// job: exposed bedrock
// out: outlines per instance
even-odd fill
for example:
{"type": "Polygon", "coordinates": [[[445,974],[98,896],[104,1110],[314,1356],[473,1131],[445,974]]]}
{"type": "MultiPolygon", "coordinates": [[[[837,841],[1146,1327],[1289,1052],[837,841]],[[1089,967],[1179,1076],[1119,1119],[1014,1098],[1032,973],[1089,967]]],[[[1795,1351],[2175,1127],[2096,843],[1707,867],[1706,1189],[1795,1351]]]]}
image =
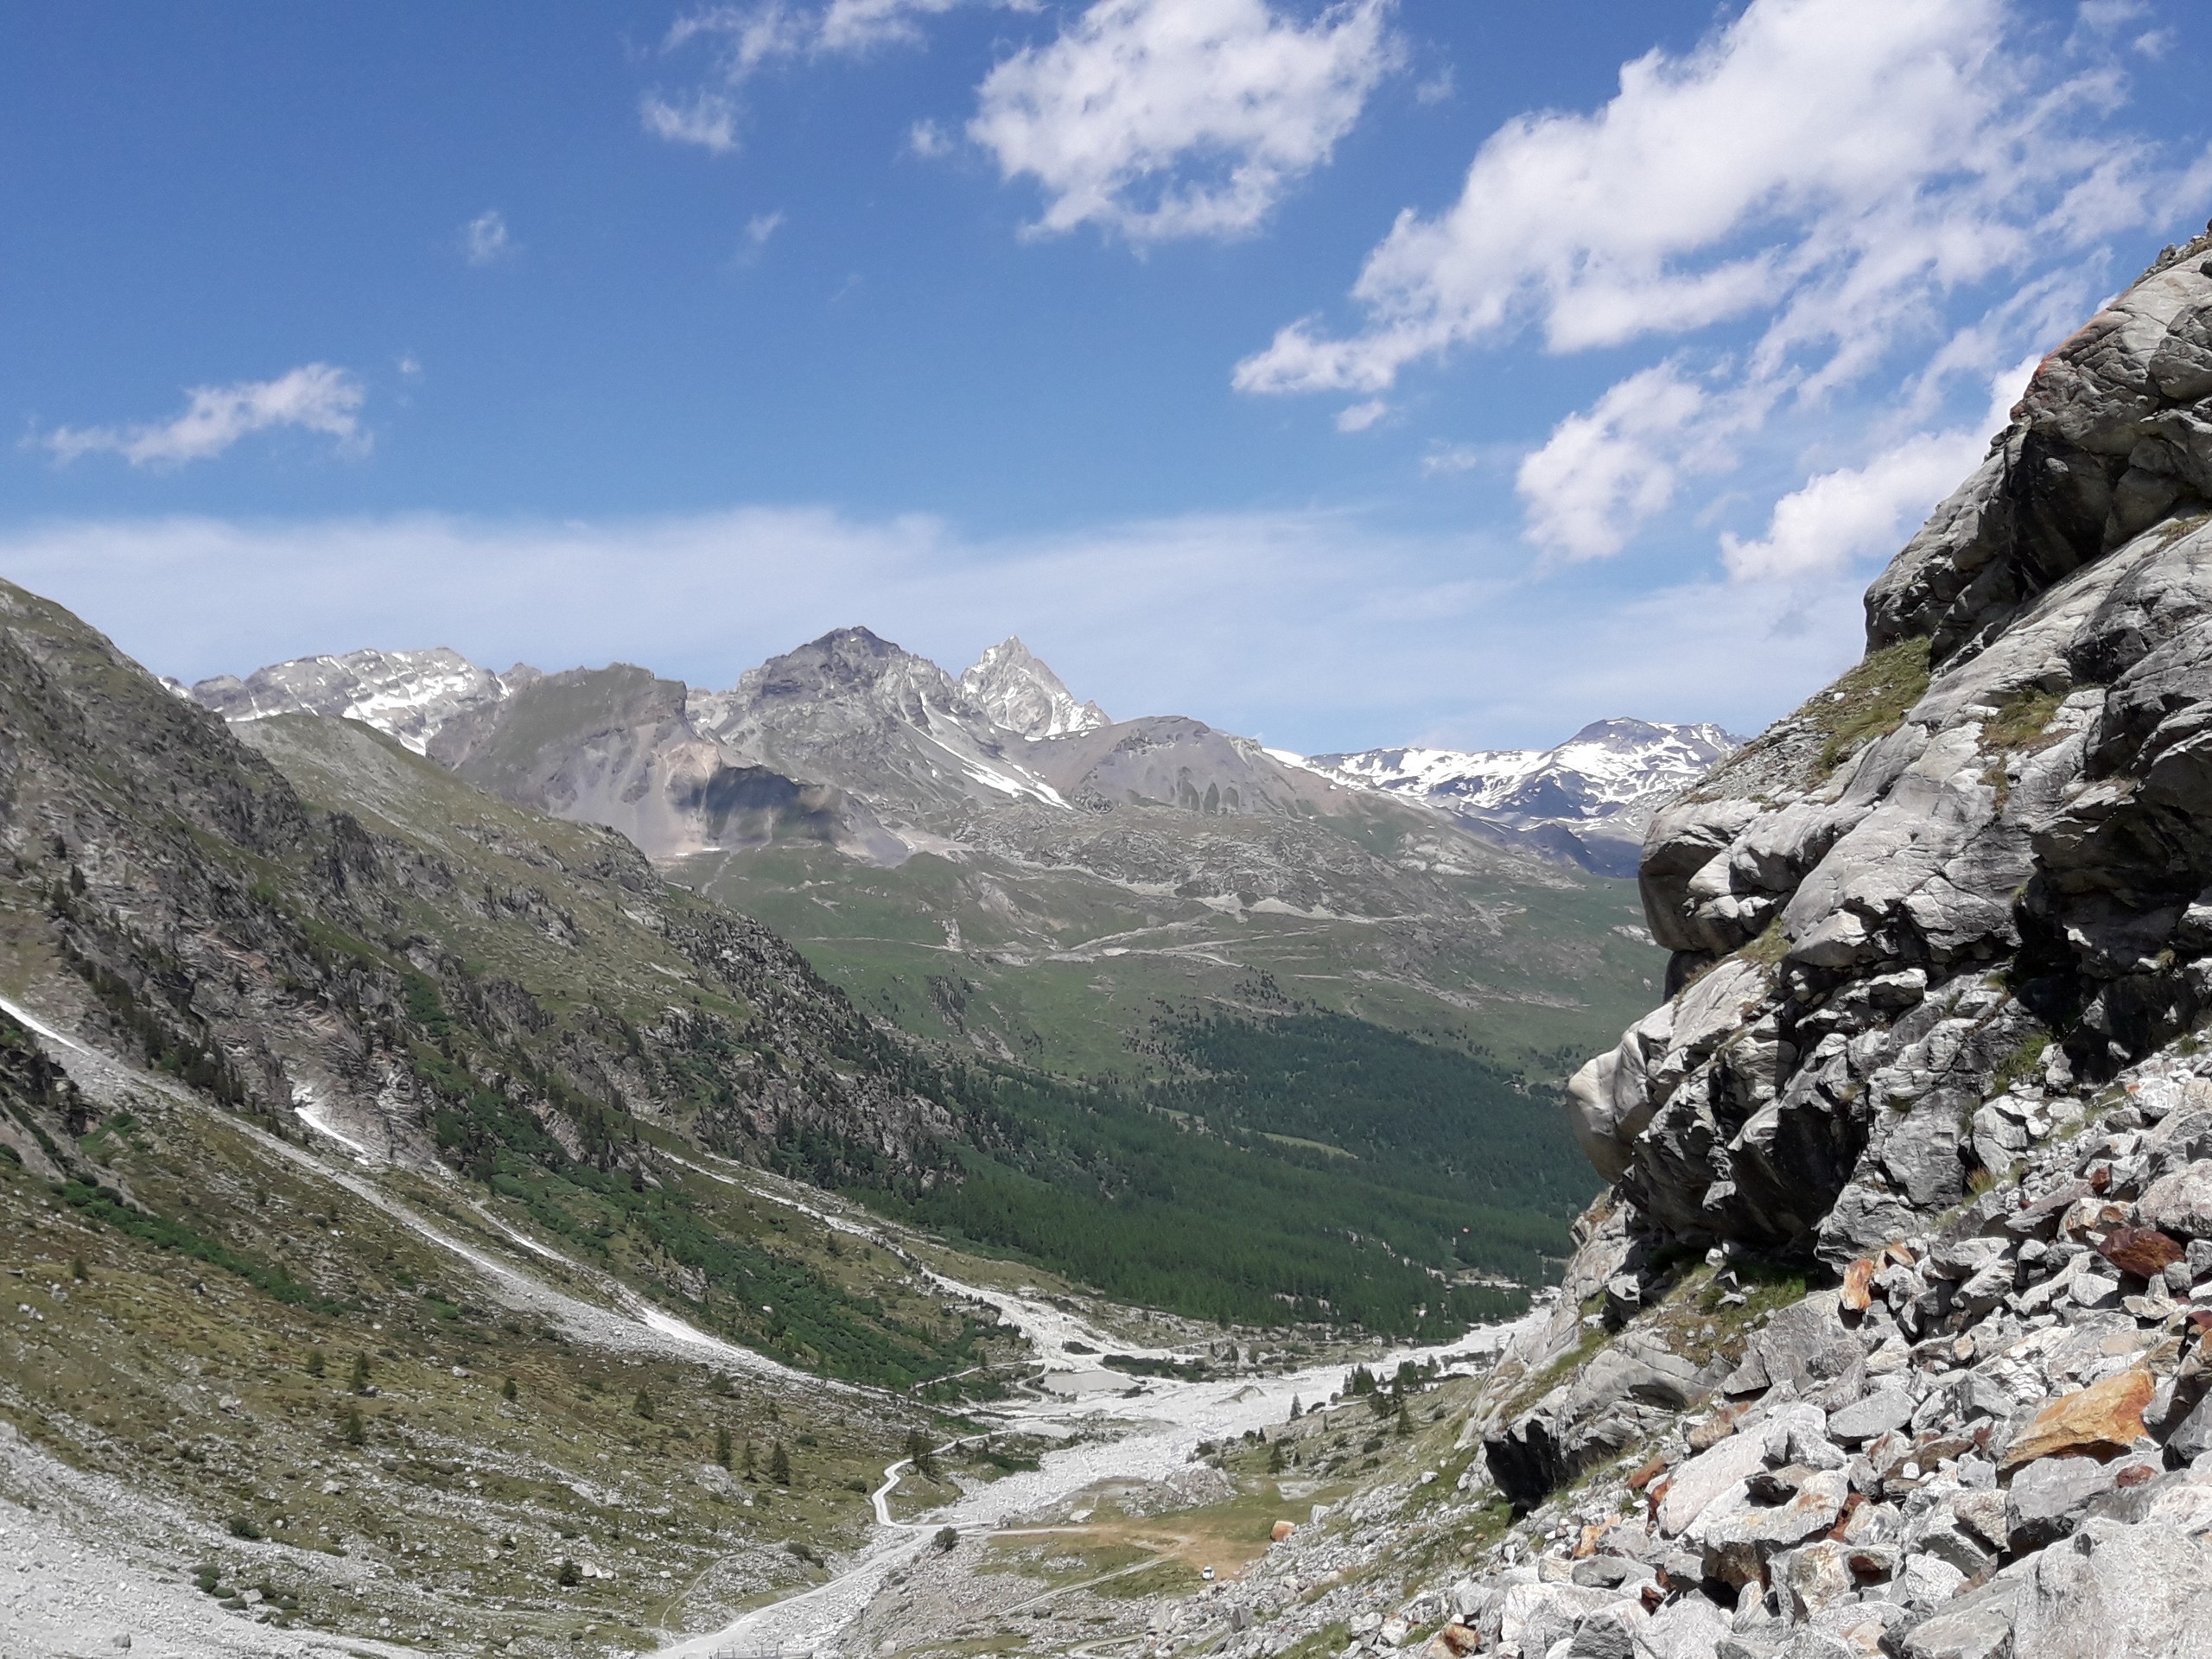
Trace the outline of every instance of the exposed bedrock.
{"type": "Polygon", "coordinates": [[[1629,1200],[1630,1230],[1651,1247],[1727,1245],[1842,1266],[2003,1173],[2047,1127],[2054,1098],[2090,1089],[2190,1031],[2212,1001],[2212,236],[2172,253],[2044,361],[1981,467],[1935,513],[1869,591],[1867,658],[1656,817],[1644,845],[1640,880],[1651,931],[1674,955],[1667,1001],[1580,1071],[1569,1087],[1570,1119],[1593,1163],[1629,1200]]]}

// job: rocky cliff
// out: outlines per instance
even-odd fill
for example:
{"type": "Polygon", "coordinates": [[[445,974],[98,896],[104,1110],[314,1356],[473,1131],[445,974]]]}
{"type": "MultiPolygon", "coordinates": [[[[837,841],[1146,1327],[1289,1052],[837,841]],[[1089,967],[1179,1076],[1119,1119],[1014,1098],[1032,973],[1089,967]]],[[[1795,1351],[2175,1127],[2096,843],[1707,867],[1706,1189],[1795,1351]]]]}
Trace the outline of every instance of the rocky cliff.
{"type": "Polygon", "coordinates": [[[1557,1305],[1517,1338],[1464,1421],[1452,1495],[1377,1486],[1241,1590],[1257,1618],[1224,1651],[1248,1659],[1306,1640],[1352,1656],[1429,1637],[1428,1659],[1491,1652],[1535,1659],[2031,1659],[2212,1653],[2212,1057],[2202,1048],[2212,976],[2212,232],[2154,267],[2045,360],[1983,462],[1871,588],[1866,659],[1657,815],[1645,842],[1640,881],[1650,928],[1672,955],[1666,1001],[1571,1082],[1573,1126],[1611,1190],[1587,1215],[1557,1305]]]}
{"type": "Polygon", "coordinates": [[[2009,1168],[2033,1137],[2042,1097],[2101,1083],[2192,1030],[2212,999],[2212,909],[2198,902],[2212,876],[2212,428],[2192,401],[2212,391],[2212,285],[2200,243],[2162,263],[2046,359],[1982,467],[1937,512],[1868,593],[1868,658],[1656,818],[1640,875],[1649,926],[1673,956],[1670,999],[1574,1080],[1577,1128],[1652,1241],[1703,1247],[1723,1241],[1840,1267],[2009,1168]]]}

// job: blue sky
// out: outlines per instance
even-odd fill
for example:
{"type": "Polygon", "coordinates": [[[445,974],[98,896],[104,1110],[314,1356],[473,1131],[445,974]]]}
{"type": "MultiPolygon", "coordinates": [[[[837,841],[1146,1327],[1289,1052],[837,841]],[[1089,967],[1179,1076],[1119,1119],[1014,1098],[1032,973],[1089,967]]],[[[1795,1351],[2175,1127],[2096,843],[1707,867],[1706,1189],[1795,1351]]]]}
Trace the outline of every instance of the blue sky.
{"type": "Polygon", "coordinates": [[[741,0],[741,3],[378,9],[89,4],[12,10],[0,41],[0,390],[16,442],[0,448],[0,572],[72,604],[155,669],[188,677],[324,650],[448,643],[493,665],[636,660],[709,685],[829,626],[858,620],[957,668],[1012,631],[1116,715],[1179,710],[1295,747],[1543,743],[1619,712],[1757,728],[1856,655],[1858,590],[1971,463],[2032,359],[2212,207],[2205,99],[2212,17],[2171,0],[1754,0],[1749,4],[1238,0],[741,0]]]}

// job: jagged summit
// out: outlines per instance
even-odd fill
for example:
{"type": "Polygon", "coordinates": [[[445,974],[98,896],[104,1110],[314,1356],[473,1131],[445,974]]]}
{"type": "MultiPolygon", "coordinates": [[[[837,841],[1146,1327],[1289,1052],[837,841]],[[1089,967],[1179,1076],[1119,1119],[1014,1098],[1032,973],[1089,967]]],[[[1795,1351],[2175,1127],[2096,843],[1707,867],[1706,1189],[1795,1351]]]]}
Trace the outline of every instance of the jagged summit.
{"type": "Polygon", "coordinates": [[[1082,734],[1113,723],[1096,702],[1079,702],[1049,665],[1033,655],[1018,636],[1012,636],[989,649],[960,677],[960,688],[1002,728],[1033,741],[1082,734]]]}

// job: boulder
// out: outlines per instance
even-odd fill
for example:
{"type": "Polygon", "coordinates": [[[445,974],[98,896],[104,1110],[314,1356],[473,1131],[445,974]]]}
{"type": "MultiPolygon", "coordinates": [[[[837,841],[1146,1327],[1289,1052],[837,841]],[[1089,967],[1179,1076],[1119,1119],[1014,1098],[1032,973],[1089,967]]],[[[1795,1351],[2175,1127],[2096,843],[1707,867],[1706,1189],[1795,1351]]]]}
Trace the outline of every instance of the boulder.
{"type": "Polygon", "coordinates": [[[2185,1240],[2212,1237],[2212,1160],[2192,1162],[2155,1180],[2143,1194],[2136,1207],[2141,1224],[2185,1240]]]}
{"type": "Polygon", "coordinates": [[[2146,1280],[2160,1276],[2165,1268],[2185,1257],[2184,1245],[2155,1227],[2120,1227],[2107,1234],[2096,1247],[2100,1254],[2121,1270],[2146,1280]]]}
{"type": "Polygon", "coordinates": [[[2103,1459],[2123,1453],[2145,1433],[2143,1416],[2157,1386],[2149,1369],[2136,1365],[2085,1389],[2063,1395],[2046,1403],[2007,1444],[1999,1467],[2008,1473],[2039,1459],[2058,1456],[2086,1455],[2103,1459]]]}
{"type": "Polygon", "coordinates": [[[2013,1618],[2020,1586],[2016,1580],[2000,1577],[1987,1585],[1958,1596],[1909,1630],[1899,1646],[1904,1659],[2012,1659],[2013,1618]]]}
{"type": "Polygon", "coordinates": [[[1507,1590],[1502,1603],[1498,1645],[1516,1647],[1525,1656],[1546,1655],[1554,1645],[1572,1637],[1583,1618],[1618,1601],[1611,1592],[1560,1583],[1516,1585],[1507,1590]]]}
{"type": "Polygon", "coordinates": [[[1717,1643],[1730,1631],[1727,1618],[1703,1596],[1690,1594],[1669,1602],[1652,1615],[1638,1632],[1639,1641],[1654,1659],[1713,1659],[1717,1643]]]}
{"type": "Polygon", "coordinates": [[[1884,1389],[1829,1414],[1827,1432],[1834,1440],[1849,1446],[1862,1444],[1888,1432],[1903,1427],[1911,1421],[1917,1402],[1902,1388],[1884,1389]]]}
{"type": "Polygon", "coordinates": [[[2169,1527],[2136,1526],[2093,1517],[2062,1543],[2038,1555],[2016,1611],[2012,1659],[2201,1659],[2212,1647],[2212,1541],[2169,1527]]]}
{"type": "Polygon", "coordinates": [[[1658,1529],[1669,1537],[1681,1535],[1717,1497],[1742,1487],[1751,1475],[1765,1465],[1760,1437],[1738,1433],[1683,1463],[1668,1483],[1658,1504],[1656,1517],[1658,1529]]]}
{"type": "Polygon", "coordinates": [[[2091,1500],[2113,1486],[2113,1471],[2091,1459],[2078,1457],[2050,1457],[2026,1465],[2014,1478],[2004,1500],[2007,1548],[2016,1555],[2043,1548],[2074,1531],[2091,1500]]]}

